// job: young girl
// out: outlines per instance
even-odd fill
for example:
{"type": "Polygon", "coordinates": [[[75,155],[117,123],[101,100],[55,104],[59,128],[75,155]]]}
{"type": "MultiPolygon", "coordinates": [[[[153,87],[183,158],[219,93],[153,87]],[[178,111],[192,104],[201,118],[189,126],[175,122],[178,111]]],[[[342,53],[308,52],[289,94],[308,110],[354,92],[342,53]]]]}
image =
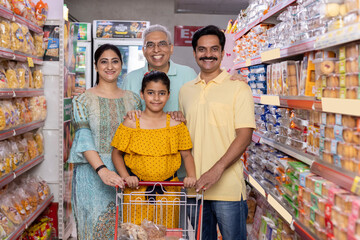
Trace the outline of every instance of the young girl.
{"type": "MultiPolygon", "coordinates": [[[[193,187],[196,182],[196,177],[194,160],[190,150],[192,147],[191,139],[187,128],[184,123],[171,119],[170,115],[166,114],[163,109],[169,97],[170,81],[165,73],[157,71],[153,71],[144,75],[140,96],[145,101],[146,107],[140,118],[136,118],[136,122],[127,118],[118,128],[112,142],[113,149],[112,156],[112,160],[118,172],[130,188],[125,188],[124,193],[152,191],[154,187],[138,186],[138,181],[179,181],[176,173],[180,166],[182,157],[186,168],[187,176],[184,180],[184,187],[193,187]]],[[[129,196],[125,195],[123,212],[124,216],[123,221],[139,224],[145,219],[164,225],[169,228],[174,228],[178,227],[179,213],[179,207],[169,206],[165,206],[161,209],[154,210],[154,205],[140,206],[134,207],[127,209],[126,204],[131,200],[129,196]]],[[[166,201],[181,201],[170,196],[170,192],[180,192],[180,187],[164,187],[165,193],[156,188],[157,200],[166,198],[166,201]]],[[[141,199],[145,200],[146,196],[141,199]]]]}

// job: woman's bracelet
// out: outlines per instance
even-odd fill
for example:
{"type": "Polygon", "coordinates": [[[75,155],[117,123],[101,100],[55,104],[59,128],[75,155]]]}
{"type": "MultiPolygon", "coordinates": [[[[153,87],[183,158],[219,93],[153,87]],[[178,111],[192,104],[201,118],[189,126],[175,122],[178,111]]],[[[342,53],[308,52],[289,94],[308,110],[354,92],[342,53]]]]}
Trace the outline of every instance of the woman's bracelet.
{"type": "Polygon", "coordinates": [[[98,167],[97,167],[95,171],[97,172],[95,173],[98,173],[100,169],[101,170],[103,168],[108,168],[104,165],[105,164],[101,165],[98,167]]]}

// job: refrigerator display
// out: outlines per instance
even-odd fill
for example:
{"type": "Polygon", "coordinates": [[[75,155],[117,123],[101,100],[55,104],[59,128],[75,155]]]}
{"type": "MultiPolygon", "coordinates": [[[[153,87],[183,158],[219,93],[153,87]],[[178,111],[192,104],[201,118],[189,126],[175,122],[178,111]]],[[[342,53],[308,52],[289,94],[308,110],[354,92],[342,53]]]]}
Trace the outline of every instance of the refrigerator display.
{"type": "Polygon", "coordinates": [[[92,87],[91,82],[92,57],[91,30],[91,23],[76,23],[79,27],[78,38],[78,43],[76,61],[76,70],[75,83],[75,87],[82,87],[87,89],[92,87]]]}

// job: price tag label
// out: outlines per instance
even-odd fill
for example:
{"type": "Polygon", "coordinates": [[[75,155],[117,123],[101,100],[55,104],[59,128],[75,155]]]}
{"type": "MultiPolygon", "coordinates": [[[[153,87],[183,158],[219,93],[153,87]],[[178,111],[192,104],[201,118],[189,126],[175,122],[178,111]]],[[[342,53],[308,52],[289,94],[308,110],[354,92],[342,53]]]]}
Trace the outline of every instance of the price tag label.
{"type": "Polygon", "coordinates": [[[245,65],[246,67],[251,66],[251,59],[246,59],[245,65]]]}
{"type": "Polygon", "coordinates": [[[34,67],[33,59],[31,57],[27,57],[28,65],[30,67],[34,67]]]}
{"type": "Polygon", "coordinates": [[[360,177],[358,176],[357,175],[354,179],[354,180],[351,190],[352,192],[358,195],[360,195],[360,177]]]}
{"type": "Polygon", "coordinates": [[[278,49],[275,49],[267,51],[261,53],[261,61],[263,61],[263,62],[275,59],[280,58],[280,48],[276,48],[278,49]]]}

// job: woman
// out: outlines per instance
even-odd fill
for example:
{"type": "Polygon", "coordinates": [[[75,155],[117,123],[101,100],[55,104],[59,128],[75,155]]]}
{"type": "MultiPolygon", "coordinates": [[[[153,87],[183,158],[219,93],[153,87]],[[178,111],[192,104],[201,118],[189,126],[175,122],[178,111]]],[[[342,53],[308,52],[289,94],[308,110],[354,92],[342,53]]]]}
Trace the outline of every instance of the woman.
{"type": "Polygon", "coordinates": [[[73,99],[73,117],[72,121],[76,132],[74,141],[71,149],[69,162],[74,164],[72,191],[72,206],[76,221],[78,240],[103,239],[113,239],[115,227],[115,185],[123,187],[124,183],[122,179],[117,173],[111,159],[111,141],[117,128],[122,121],[127,111],[141,109],[141,105],[139,97],[131,91],[126,91],[117,87],[117,80],[122,68],[122,60],[120,52],[115,45],[106,44],[99,47],[95,53],[95,68],[97,72],[96,86],[90,89],[73,99]]]}

